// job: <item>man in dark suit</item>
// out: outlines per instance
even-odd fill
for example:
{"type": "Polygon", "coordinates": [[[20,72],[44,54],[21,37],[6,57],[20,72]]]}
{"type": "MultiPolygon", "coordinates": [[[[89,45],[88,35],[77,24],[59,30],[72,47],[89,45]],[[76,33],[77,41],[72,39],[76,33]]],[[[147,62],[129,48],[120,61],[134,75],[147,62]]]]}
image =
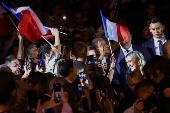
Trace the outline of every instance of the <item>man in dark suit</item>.
{"type": "Polygon", "coordinates": [[[153,35],[153,37],[149,39],[141,45],[145,46],[148,50],[148,52],[152,55],[150,56],[158,55],[162,56],[163,55],[162,50],[162,45],[167,41],[163,33],[164,28],[165,28],[164,26],[156,16],[155,18],[151,19],[151,21],[149,27],[150,31],[153,35]]]}
{"type": "Polygon", "coordinates": [[[130,33],[128,31],[128,40],[118,43],[120,44],[120,47],[116,49],[113,53],[114,53],[114,56],[116,60],[115,68],[113,77],[112,84],[113,87],[117,92],[120,96],[120,98],[124,98],[125,97],[124,93],[126,92],[128,87],[127,84],[127,76],[129,72],[130,74],[130,71],[125,60],[125,58],[126,54],[130,51],[135,51],[133,50],[140,51],[142,53],[145,59],[145,61],[149,61],[147,60],[151,57],[146,48],[142,46],[138,45],[132,45],[131,43],[132,37],[130,33]]]}

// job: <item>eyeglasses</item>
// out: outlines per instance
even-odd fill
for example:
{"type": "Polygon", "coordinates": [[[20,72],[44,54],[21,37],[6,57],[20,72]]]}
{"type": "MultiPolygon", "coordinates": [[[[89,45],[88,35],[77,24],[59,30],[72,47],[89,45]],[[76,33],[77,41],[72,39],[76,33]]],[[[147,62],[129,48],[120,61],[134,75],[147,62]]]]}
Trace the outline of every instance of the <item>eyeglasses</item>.
{"type": "Polygon", "coordinates": [[[9,66],[12,67],[17,67],[17,68],[21,66],[20,62],[18,65],[16,62],[14,66],[9,66]]]}

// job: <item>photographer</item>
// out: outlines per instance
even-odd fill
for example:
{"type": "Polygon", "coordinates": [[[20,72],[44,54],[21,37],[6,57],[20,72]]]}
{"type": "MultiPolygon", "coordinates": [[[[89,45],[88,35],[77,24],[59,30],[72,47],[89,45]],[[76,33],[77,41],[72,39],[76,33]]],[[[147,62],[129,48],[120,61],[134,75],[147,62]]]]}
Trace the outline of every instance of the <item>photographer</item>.
{"type": "Polygon", "coordinates": [[[152,112],[156,111],[158,99],[157,96],[154,91],[155,91],[155,89],[153,85],[149,82],[145,81],[141,82],[140,82],[135,86],[134,91],[134,93],[136,97],[136,100],[132,107],[129,108],[124,111],[124,113],[142,113],[144,111],[146,113],[152,112]]]}

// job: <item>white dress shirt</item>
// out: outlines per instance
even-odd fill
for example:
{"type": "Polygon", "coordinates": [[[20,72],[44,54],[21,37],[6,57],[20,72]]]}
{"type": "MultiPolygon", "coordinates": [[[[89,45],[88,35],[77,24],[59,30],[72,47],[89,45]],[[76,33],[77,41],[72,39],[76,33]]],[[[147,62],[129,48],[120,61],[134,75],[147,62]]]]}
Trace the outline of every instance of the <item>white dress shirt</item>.
{"type": "Polygon", "coordinates": [[[127,50],[128,50],[130,51],[128,52],[133,51],[132,44],[131,45],[129,49],[124,49],[120,44],[119,42],[120,47],[122,50],[124,54],[125,57],[127,54],[127,50]]]}
{"type": "Polygon", "coordinates": [[[166,42],[168,41],[164,38],[166,37],[163,37],[160,39],[153,37],[154,41],[154,47],[156,54],[157,55],[161,56],[160,55],[159,42],[157,41],[161,40],[162,44],[162,45],[166,42]]]}

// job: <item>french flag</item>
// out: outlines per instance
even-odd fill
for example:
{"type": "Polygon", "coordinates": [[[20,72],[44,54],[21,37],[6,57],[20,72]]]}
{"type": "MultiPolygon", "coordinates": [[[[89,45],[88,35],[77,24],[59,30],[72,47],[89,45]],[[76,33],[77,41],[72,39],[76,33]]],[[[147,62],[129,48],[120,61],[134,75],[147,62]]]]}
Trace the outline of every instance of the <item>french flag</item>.
{"type": "Polygon", "coordinates": [[[16,16],[18,20],[20,20],[18,27],[18,31],[22,34],[25,35],[30,42],[34,43],[43,36],[48,40],[50,38],[54,36],[50,34],[52,33],[48,31],[50,29],[45,29],[43,25],[37,16],[34,12],[29,6],[14,8],[10,8],[6,5],[3,3],[2,3],[5,8],[9,10],[12,14],[14,14],[15,18],[16,16]]]}
{"type": "Polygon", "coordinates": [[[113,40],[117,42],[122,42],[127,40],[128,38],[128,28],[119,24],[109,21],[108,19],[104,17],[101,10],[100,9],[101,19],[102,17],[103,26],[105,34],[105,37],[110,40],[113,40]]]}

